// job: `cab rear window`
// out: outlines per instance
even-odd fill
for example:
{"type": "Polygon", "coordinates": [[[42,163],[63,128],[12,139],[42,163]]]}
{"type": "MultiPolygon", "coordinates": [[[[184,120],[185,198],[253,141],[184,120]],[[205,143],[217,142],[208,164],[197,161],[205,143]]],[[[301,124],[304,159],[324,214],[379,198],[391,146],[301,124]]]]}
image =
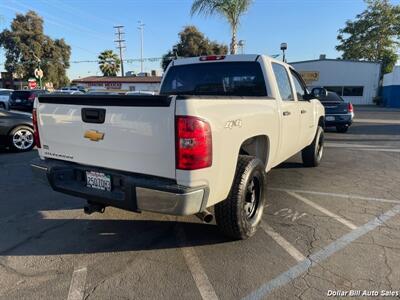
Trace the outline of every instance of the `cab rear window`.
{"type": "Polygon", "coordinates": [[[208,95],[231,96],[267,96],[267,92],[264,77],[259,62],[218,62],[216,63],[206,63],[192,64],[176,66],[172,66],[167,73],[159,94],[168,95],[208,95]]]}

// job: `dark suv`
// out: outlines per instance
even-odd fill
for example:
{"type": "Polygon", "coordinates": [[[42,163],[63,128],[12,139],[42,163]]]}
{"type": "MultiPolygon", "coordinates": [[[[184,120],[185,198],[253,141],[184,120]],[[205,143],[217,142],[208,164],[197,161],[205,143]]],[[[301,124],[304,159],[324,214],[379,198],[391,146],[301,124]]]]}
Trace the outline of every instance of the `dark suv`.
{"type": "Polygon", "coordinates": [[[34,100],[40,95],[46,93],[46,91],[44,90],[18,90],[11,93],[10,98],[10,108],[16,110],[28,111],[31,112],[33,108],[34,100]]]}

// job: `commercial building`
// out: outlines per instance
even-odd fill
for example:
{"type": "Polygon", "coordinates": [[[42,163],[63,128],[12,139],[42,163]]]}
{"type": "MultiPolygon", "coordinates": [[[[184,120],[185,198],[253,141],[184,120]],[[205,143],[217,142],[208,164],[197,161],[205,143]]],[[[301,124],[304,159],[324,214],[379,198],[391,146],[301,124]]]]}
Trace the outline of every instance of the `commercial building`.
{"type": "Polygon", "coordinates": [[[396,66],[392,72],[384,75],[383,84],[383,104],[387,107],[389,107],[400,108],[400,66],[396,66]]]}
{"type": "Polygon", "coordinates": [[[133,91],[144,91],[159,92],[161,80],[162,77],[158,76],[145,76],[123,77],[113,77],[95,76],[91,76],[85,78],[72,80],[72,84],[82,86],[88,89],[110,90],[133,91]]]}
{"type": "Polygon", "coordinates": [[[322,54],[318,60],[313,60],[294,62],[290,64],[302,75],[309,88],[316,87],[324,87],[329,90],[335,92],[341,96],[346,100],[354,104],[374,104],[373,99],[378,95],[380,76],[381,78],[381,64],[378,62],[373,62],[333,59],[327,59],[322,54]]]}

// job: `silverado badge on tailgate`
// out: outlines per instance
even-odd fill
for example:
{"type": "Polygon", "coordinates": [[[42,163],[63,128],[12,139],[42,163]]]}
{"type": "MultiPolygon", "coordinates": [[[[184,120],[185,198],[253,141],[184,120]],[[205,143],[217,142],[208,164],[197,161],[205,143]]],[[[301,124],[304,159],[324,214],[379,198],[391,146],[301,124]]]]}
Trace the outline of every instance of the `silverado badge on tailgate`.
{"type": "Polygon", "coordinates": [[[94,130],[86,130],[84,134],[84,138],[90,139],[92,141],[98,141],[103,140],[104,136],[104,133],[99,132],[94,130]]]}

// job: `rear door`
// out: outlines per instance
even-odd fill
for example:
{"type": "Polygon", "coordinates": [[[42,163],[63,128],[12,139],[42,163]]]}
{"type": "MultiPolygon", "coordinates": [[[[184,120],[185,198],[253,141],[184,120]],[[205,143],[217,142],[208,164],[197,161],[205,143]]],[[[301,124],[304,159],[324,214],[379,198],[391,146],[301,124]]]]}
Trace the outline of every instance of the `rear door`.
{"type": "Polygon", "coordinates": [[[172,97],[162,96],[152,96],[66,95],[48,95],[39,97],[38,103],[38,121],[39,131],[42,147],[39,154],[43,157],[75,162],[80,164],[168,178],[175,178],[175,140],[174,127],[175,101],[172,97]]]}
{"type": "Polygon", "coordinates": [[[291,74],[295,91],[296,96],[300,111],[300,139],[299,144],[301,148],[303,148],[310,144],[316,132],[314,116],[314,103],[311,102],[304,99],[304,95],[306,94],[306,88],[299,74],[292,70],[291,69],[291,74]]]}
{"type": "Polygon", "coordinates": [[[289,77],[288,69],[284,65],[274,62],[273,61],[272,66],[281,99],[281,107],[280,111],[281,115],[281,125],[280,148],[278,156],[281,161],[285,160],[298,152],[300,131],[300,111],[299,106],[294,96],[294,94],[289,77]]]}

